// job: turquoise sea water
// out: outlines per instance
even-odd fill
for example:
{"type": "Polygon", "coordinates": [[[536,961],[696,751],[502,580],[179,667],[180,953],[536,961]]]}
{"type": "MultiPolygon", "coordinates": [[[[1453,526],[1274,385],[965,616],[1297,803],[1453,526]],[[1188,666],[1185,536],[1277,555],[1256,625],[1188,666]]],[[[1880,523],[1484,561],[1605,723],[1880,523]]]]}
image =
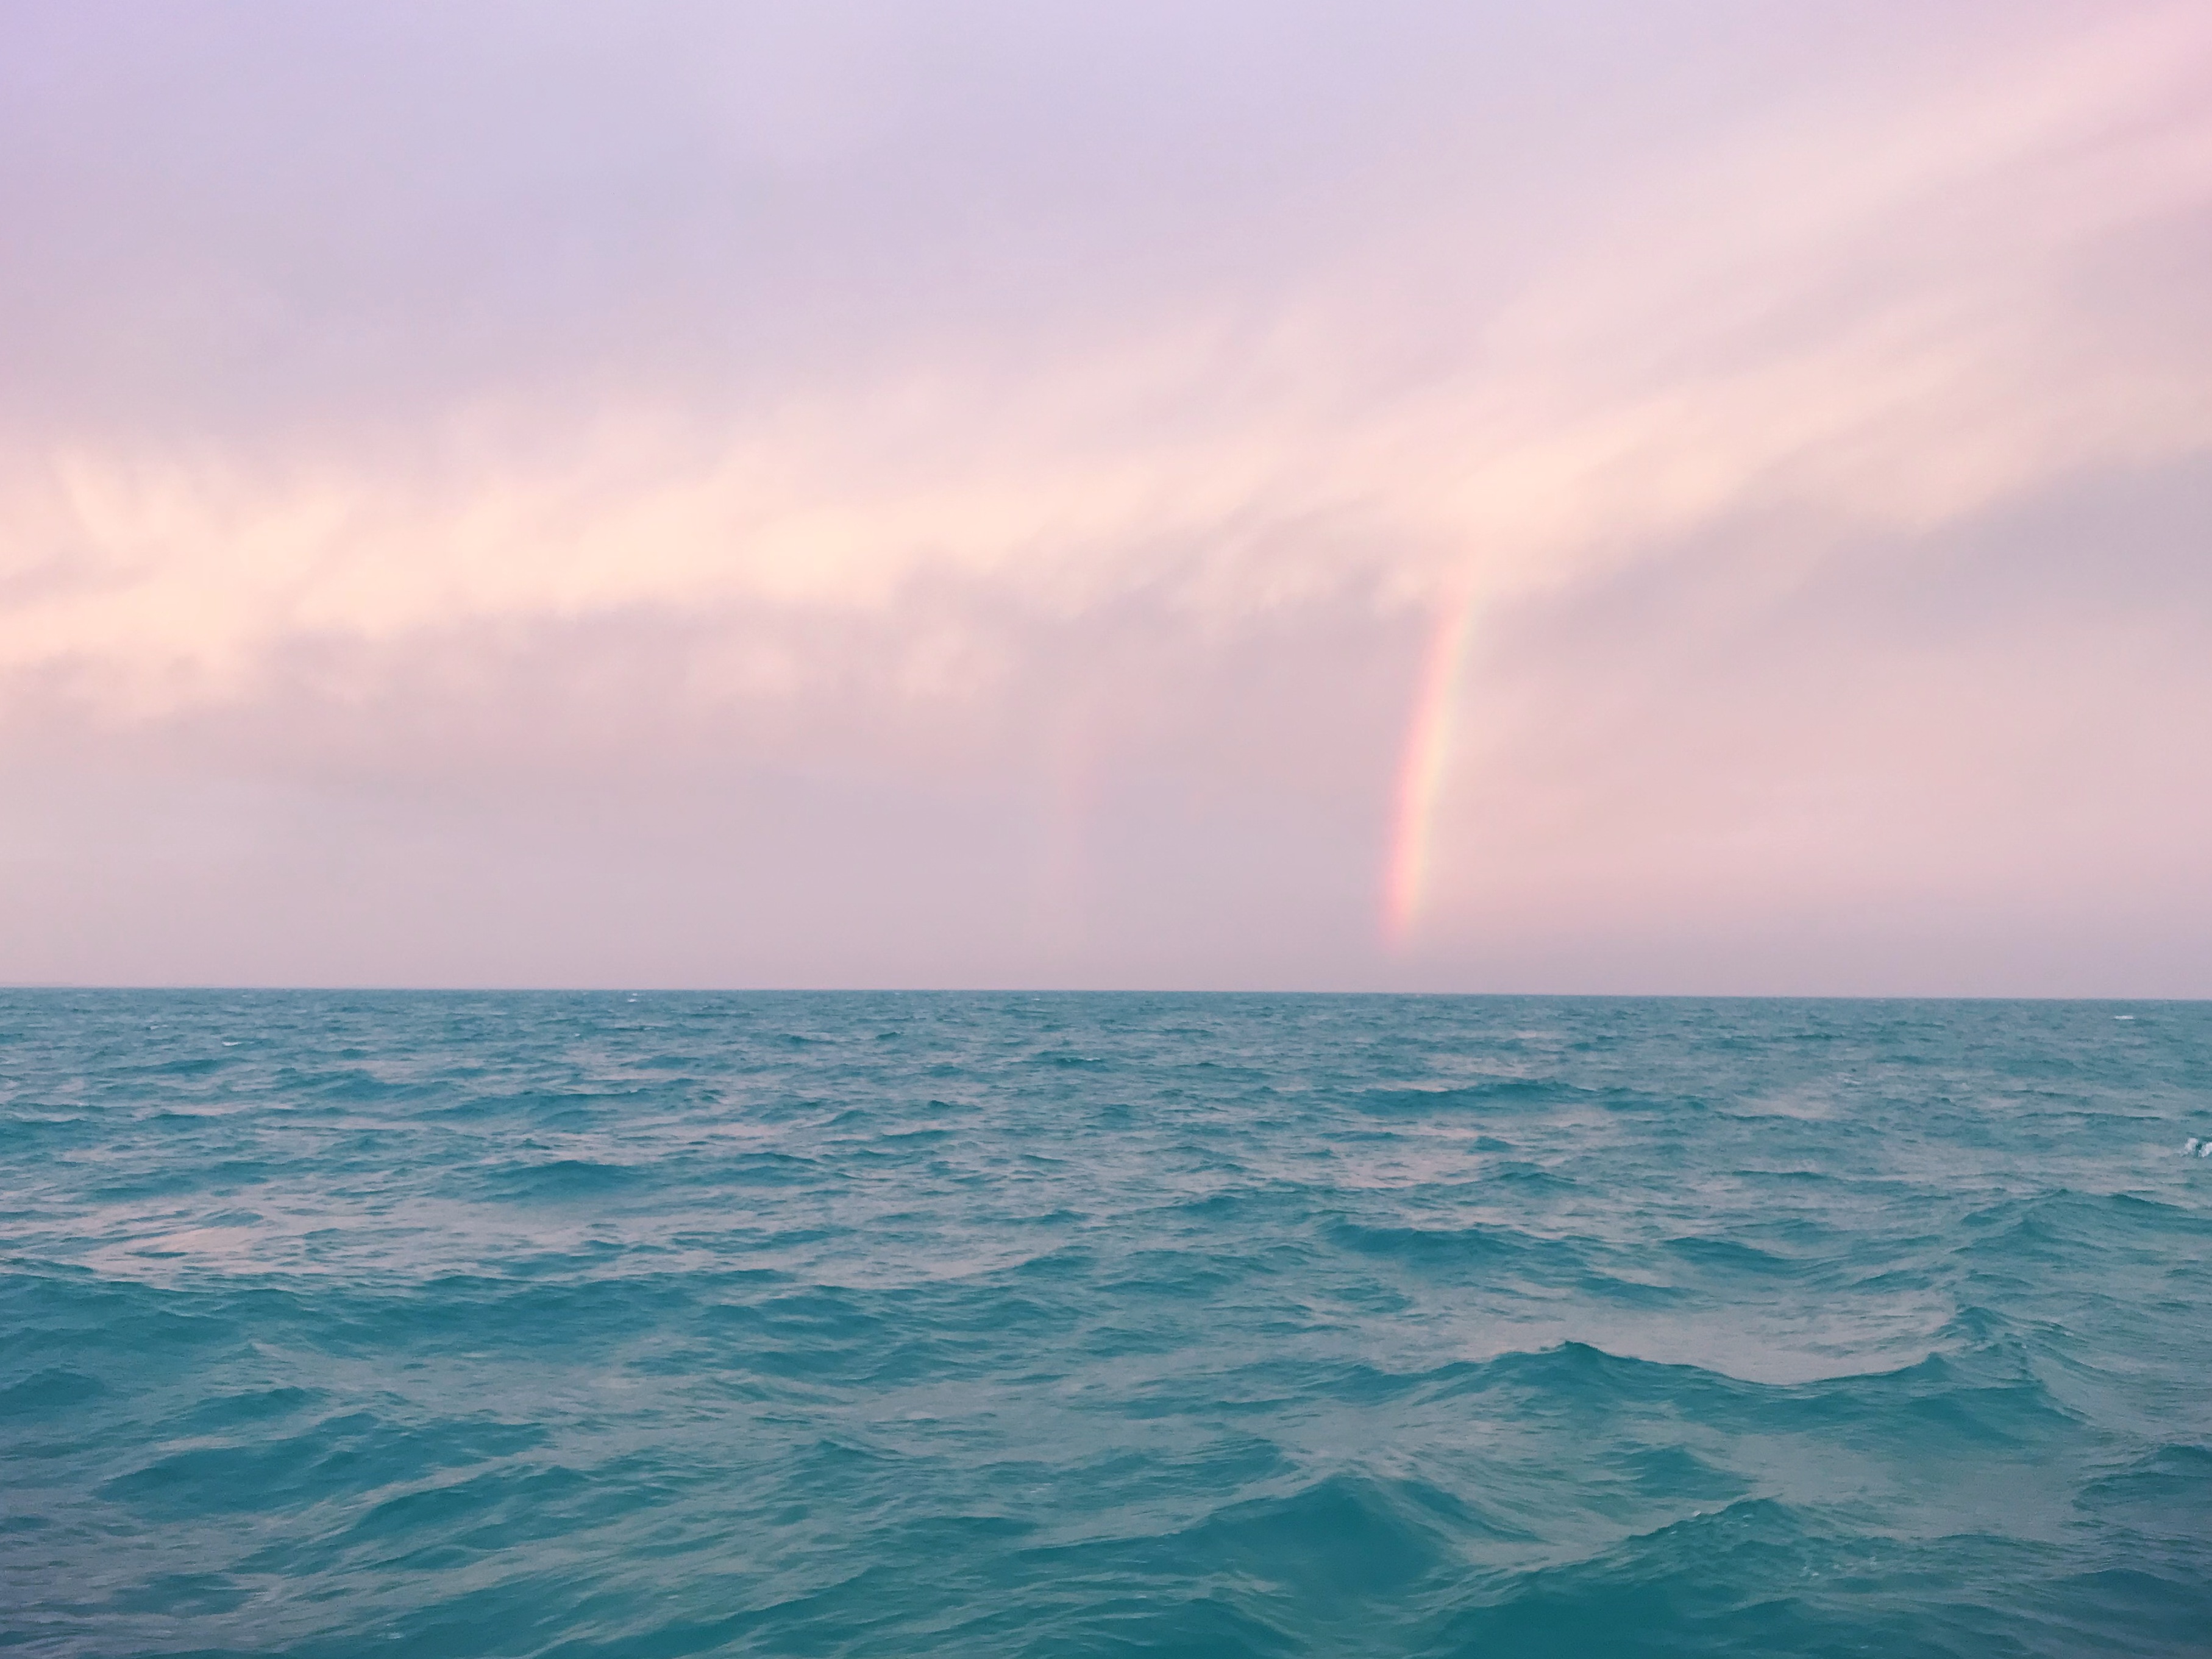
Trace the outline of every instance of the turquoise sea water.
{"type": "Polygon", "coordinates": [[[194,994],[0,992],[0,1648],[27,1655],[1879,1655],[2212,1653],[2212,1163],[2183,1149],[2212,1130],[2212,1006],[1168,996],[194,994]]]}

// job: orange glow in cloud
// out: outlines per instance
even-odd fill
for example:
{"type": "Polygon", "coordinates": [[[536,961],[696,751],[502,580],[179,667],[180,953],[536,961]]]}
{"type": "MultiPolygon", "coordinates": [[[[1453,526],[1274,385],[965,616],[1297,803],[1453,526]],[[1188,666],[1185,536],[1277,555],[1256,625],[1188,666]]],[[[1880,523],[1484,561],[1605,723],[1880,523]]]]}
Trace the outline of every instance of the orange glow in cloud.
{"type": "Polygon", "coordinates": [[[1397,787],[1394,824],[1385,877],[1382,927],[1385,942],[1395,947],[1406,944],[1418,919],[1431,876],[1437,808],[1450,762],[1458,690],[1476,607],[1472,593],[1449,593],[1439,605],[1407,732],[1397,787]]]}

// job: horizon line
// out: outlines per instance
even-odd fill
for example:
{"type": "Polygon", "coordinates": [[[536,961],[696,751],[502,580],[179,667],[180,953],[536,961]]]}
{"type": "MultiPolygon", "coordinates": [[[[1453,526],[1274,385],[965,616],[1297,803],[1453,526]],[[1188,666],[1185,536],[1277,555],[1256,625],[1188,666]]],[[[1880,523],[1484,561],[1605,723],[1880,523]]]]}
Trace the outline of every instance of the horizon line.
{"type": "Polygon", "coordinates": [[[957,985],[937,986],[742,985],[709,986],[584,984],[565,985],[216,982],[136,983],[0,981],[0,994],[19,992],[73,992],[116,994],[677,996],[786,995],[1286,997],[1577,1001],[1956,1002],[2212,1004],[2212,994],[2170,994],[1951,992],[1807,992],[1332,989],[1257,987],[1237,988],[957,985]]]}

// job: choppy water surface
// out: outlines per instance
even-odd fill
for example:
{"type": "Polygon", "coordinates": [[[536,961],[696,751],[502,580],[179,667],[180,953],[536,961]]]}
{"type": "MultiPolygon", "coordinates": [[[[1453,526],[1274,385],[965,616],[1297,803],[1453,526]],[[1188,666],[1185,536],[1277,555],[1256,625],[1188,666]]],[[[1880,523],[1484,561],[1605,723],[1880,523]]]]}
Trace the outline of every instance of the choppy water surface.
{"type": "Polygon", "coordinates": [[[556,1655],[2051,1655],[2212,1652],[2212,1164],[2182,1149],[2212,1131],[2212,1006],[998,995],[425,995],[0,993],[0,1646],[40,1654],[556,1655]]]}

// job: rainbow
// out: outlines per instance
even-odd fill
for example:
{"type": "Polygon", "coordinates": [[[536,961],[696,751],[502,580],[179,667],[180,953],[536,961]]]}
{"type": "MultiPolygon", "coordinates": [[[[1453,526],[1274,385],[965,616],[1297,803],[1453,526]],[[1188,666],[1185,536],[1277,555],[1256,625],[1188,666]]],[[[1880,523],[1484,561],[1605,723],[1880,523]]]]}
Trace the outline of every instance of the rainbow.
{"type": "Polygon", "coordinates": [[[1473,593],[1462,591],[1446,594],[1438,606],[1408,725],[1396,788],[1395,817],[1383,884],[1382,931],[1386,945],[1398,949],[1408,940],[1419,915],[1431,872],[1435,815],[1449,762],[1458,686],[1477,609],[1473,593]]]}

